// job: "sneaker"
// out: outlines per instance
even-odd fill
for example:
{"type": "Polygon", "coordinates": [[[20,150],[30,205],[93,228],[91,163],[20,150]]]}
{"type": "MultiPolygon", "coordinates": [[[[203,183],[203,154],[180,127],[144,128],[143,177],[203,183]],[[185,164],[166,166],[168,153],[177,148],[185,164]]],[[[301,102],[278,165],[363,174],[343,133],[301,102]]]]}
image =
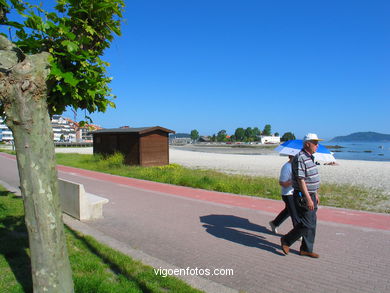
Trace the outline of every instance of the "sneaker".
{"type": "Polygon", "coordinates": [[[273,221],[270,221],[269,224],[272,231],[272,232],[276,234],[277,233],[278,233],[277,227],[274,225],[273,221]]]}

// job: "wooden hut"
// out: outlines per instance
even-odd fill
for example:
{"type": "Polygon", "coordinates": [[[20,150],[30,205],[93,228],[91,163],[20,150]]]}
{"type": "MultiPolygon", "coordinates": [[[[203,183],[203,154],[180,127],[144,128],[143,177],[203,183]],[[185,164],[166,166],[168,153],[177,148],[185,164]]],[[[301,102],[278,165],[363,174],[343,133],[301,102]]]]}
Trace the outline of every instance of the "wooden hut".
{"type": "Polygon", "coordinates": [[[123,154],[125,158],[125,164],[131,165],[150,166],[159,166],[169,164],[169,133],[175,133],[174,131],[158,126],[153,127],[129,128],[103,129],[92,132],[93,136],[93,148],[94,154],[99,154],[110,155],[119,152],[123,154]]]}

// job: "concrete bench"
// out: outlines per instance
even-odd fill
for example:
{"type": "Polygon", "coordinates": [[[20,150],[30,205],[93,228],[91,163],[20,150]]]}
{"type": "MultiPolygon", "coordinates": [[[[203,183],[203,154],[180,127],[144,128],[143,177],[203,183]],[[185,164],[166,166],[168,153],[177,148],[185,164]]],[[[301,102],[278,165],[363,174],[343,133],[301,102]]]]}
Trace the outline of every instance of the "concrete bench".
{"type": "Polygon", "coordinates": [[[109,202],[109,200],[105,198],[85,192],[84,186],[81,184],[62,179],[58,179],[59,192],[61,203],[62,211],[67,214],[81,221],[89,220],[98,219],[103,217],[103,205],[109,202]]]}

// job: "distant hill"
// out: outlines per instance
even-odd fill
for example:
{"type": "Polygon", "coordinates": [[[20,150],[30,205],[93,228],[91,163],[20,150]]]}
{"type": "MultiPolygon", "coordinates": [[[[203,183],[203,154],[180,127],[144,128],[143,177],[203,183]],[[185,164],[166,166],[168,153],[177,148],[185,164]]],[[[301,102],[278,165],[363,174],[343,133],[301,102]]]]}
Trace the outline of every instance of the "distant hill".
{"type": "Polygon", "coordinates": [[[338,136],[330,140],[332,142],[358,142],[356,141],[363,142],[369,142],[373,141],[378,142],[390,142],[390,134],[384,134],[373,132],[358,132],[345,136],[338,136]]]}

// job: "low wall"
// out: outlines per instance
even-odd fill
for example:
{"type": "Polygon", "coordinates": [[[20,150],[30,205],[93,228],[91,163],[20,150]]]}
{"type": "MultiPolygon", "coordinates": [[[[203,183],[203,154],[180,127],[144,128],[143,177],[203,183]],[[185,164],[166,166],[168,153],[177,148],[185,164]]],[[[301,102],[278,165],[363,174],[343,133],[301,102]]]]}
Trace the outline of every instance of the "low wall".
{"type": "Polygon", "coordinates": [[[108,203],[108,199],[95,195],[86,193],[83,185],[81,184],[62,179],[59,179],[58,182],[62,211],[73,217],[82,221],[87,220],[97,219],[103,217],[103,204],[108,203]]]}

